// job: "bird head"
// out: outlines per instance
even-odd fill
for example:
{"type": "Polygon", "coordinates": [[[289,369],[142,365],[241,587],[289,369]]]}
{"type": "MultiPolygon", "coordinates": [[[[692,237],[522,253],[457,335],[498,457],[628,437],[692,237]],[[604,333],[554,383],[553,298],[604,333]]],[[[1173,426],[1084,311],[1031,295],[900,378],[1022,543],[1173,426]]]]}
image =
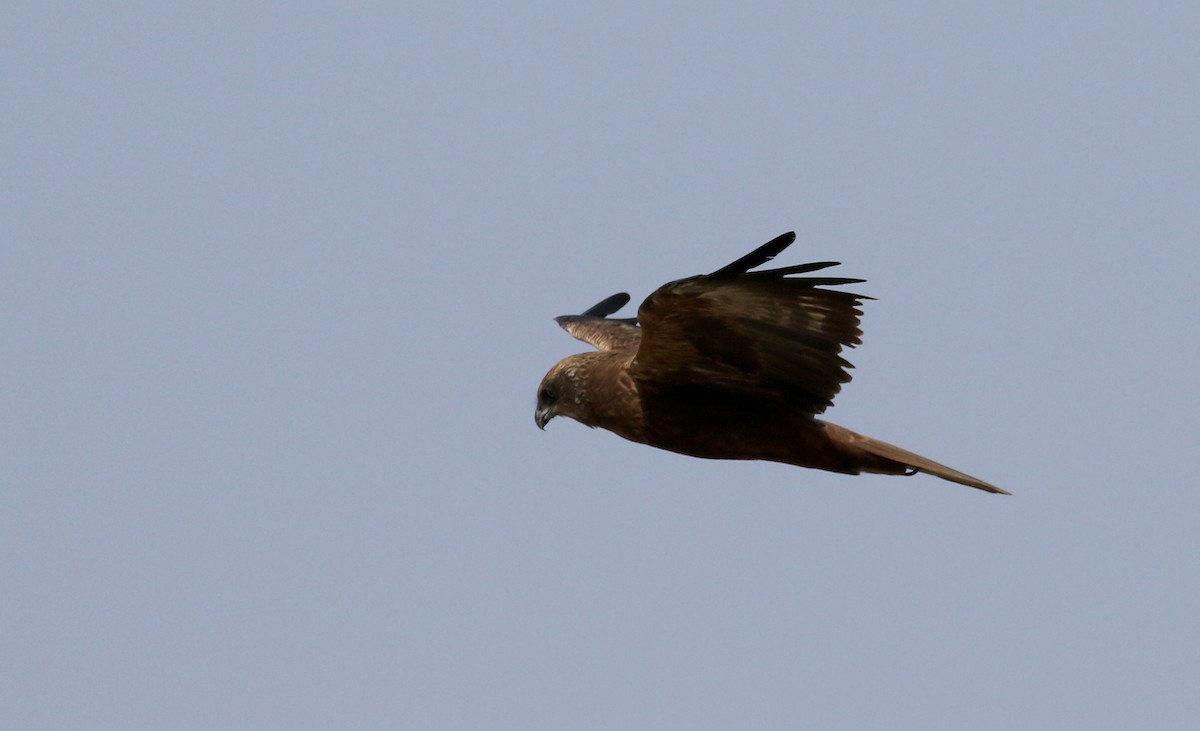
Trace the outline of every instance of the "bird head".
{"type": "Polygon", "coordinates": [[[590,412],[581,383],[581,378],[586,367],[583,356],[572,356],[556,364],[546,375],[538,388],[535,415],[535,422],[540,429],[544,429],[547,423],[556,416],[566,416],[586,424],[590,412]]]}

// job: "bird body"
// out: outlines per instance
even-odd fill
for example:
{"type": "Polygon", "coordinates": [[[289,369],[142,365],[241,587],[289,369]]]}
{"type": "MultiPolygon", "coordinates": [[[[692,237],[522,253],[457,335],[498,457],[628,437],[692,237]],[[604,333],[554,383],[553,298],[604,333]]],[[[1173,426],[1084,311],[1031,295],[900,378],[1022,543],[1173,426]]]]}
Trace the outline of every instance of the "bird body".
{"type": "Polygon", "coordinates": [[[822,262],[751,272],[795,241],[789,232],[716,272],[664,284],[641,304],[636,320],[607,317],[630,301],[627,294],[613,295],[580,315],[555,318],[567,332],[599,349],[565,358],[550,370],[539,388],[536,421],[541,428],[554,416],[566,416],[591,427],[603,428],[629,440],[691,456],[716,459],[764,460],[849,474],[866,472],[901,475],[923,472],[989,492],[1008,494],[991,484],[902,449],[816,418],[831,404],[852,366],[840,357],[841,349],[859,344],[860,295],[823,288],[864,281],[856,279],[794,276],[835,266],[836,262],[822,262]]]}

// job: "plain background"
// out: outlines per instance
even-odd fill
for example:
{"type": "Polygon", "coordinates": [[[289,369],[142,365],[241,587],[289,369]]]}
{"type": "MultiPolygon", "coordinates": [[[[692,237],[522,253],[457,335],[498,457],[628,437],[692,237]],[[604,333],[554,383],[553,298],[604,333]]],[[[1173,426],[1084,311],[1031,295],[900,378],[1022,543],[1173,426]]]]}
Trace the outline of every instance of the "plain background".
{"type": "Polygon", "coordinates": [[[9,3],[1,15],[3,195],[0,199],[0,451],[0,725],[7,729],[660,729],[664,728],[1193,729],[1200,721],[1196,334],[1200,176],[1200,12],[1195,3],[686,3],[124,3],[9,3]],[[639,301],[662,282],[711,270],[792,228],[800,239],[777,263],[842,260],[841,275],[866,277],[865,344],[848,355],[858,369],[827,418],[979,475],[1016,493],[1001,498],[929,478],[847,477],[771,464],[705,462],[642,447],[562,419],[540,433],[532,423],[535,385],[555,360],[582,349],[551,322],[622,289],[639,301]]]}

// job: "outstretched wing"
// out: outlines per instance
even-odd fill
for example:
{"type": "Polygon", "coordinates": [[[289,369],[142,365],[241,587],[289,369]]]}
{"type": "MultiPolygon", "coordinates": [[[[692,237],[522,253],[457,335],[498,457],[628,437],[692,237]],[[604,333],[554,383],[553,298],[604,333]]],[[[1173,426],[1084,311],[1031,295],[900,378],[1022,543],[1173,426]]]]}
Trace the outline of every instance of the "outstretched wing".
{"type": "Polygon", "coordinates": [[[608,318],[631,300],[627,293],[618,293],[607,298],[588,309],[580,315],[560,316],[554,320],[574,337],[590,344],[600,350],[628,349],[632,350],[637,348],[642,334],[635,318],[608,318]]]}
{"type": "Polygon", "coordinates": [[[717,389],[723,392],[778,400],[811,415],[823,412],[849,377],[850,364],[839,355],[843,347],[860,344],[859,309],[863,296],[820,287],[856,283],[862,279],[793,276],[836,266],[838,262],[820,262],[753,272],[749,270],[770,260],[795,241],[795,233],[787,233],[713,273],[671,282],[659,288],[640,305],[638,316],[643,336],[630,372],[636,380],[649,387],[684,385],[717,389]]]}

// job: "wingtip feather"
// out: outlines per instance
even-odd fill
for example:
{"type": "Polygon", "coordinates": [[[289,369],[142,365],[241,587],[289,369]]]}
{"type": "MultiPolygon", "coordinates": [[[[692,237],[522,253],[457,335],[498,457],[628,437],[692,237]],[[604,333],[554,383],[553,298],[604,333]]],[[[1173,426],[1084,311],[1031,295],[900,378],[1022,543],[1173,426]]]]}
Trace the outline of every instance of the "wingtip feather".
{"type": "Polygon", "coordinates": [[[604,299],[586,310],[582,314],[583,316],[606,317],[614,313],[619,310],[627,304],[631,298],[629,294],[624,292],[619,292],[604,299]]]}
{"type": "Polygon", "coordinates": [[[706,276],[714,278],[722,278],[735,276],[746,272],[771,260],[793,243],[796,239],[795,231],[782,234],[735,261],[713,272],[706,276]]]}

